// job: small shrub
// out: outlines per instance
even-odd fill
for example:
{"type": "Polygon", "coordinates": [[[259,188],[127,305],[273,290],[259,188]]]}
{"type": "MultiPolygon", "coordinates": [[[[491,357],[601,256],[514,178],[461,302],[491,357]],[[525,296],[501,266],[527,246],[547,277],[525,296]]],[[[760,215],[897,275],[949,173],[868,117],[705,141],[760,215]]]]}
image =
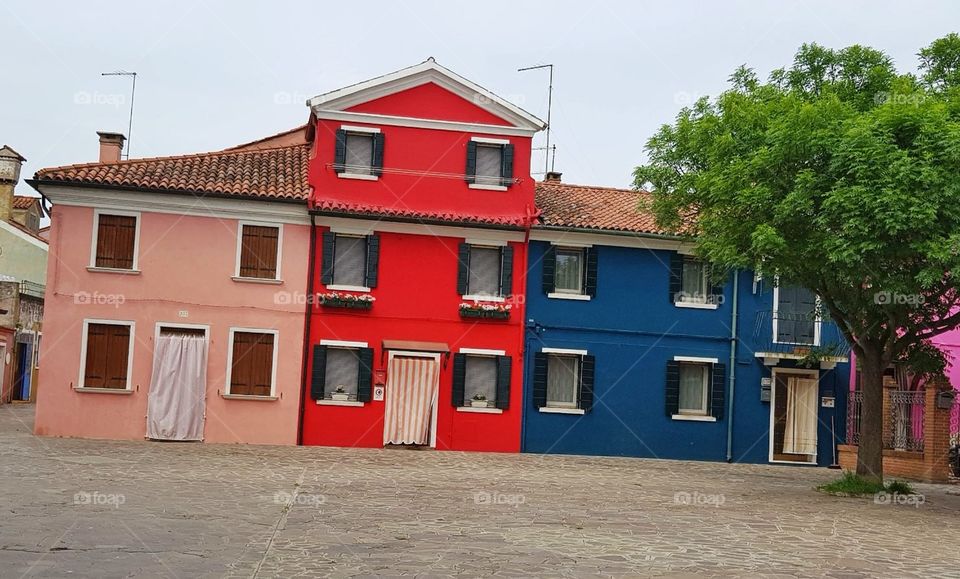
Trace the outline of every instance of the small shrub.
{"type": "Polygon", "coordinates": [[[890,494],[907,495],[915,494],[913,487],[905,481],[894,480],[888,483],[886,489],[890,494]]]}
{"type": "Polygon", "coordinates": [[[869,481],[849,471],[845,471],[839,479],[830,482],[817,487],[818,491],[834,494],[857,496],[866,495],[872,495],[878,493],[885,492],[886,488],[883,484],[869,481]]]}

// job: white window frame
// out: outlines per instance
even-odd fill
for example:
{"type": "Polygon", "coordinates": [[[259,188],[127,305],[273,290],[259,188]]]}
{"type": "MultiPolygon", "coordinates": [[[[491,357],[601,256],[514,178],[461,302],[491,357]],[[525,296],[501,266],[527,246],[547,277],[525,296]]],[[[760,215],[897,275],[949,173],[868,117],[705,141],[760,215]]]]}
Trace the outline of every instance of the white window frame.
{"type": "Polygon", "coordinates": [[[686,421],[713,422],[717,421],[716,417],[710,415],[709,410],[709,398],[711,394],[713,365],[718,364],[719,360],[718,358],[677,355],[673,357],[674,361],[682,363],[709,365],[706,377],[706,382],[704,392],[704,406],[705,410],[702,414],[698,413],[683,412],[679,407],[678,402],[678,414],[671,415],[673,420],[686,421]]]}
{"type": "MultiPolygon", "coordinates": [[[[381,132],[380,128],[374,127],[368,127],[353,125],[341,125],[340,130],[346,131],[348,138],[350,133],[366,133],[372,135],[377,134],[381,132]]],[[[379,180],[379,176],[373,174],[351,173],[344,167],[344,171],[337,173],[338,178],[360,180],[375,181],[379,180]]],[[[377,146],[374,142],[373,147],[377,146]]],[[[344,144],[346,147],[346,140],[344,144]]],[[[371,171],[373,169],[371,164],[371,171]]]]}
{"type": "Polygon", "coordinates": [[[282,281],[281,272],[283,240],[283,224],[245,220],[239,220],[237,231],[237,242],[234,275],[233,279],[240,281],[261,282],[261,283],[282,281]],[[269,227],[278,229],[277,251],[276,262],[277,264],[274,278],[258,278],[244,277],[240,275],[241,260],[243,241],[243,228],[246,226],[269,227]]]}
{"type": "Polygon", "coordinates": [[[588,350],[578,349],[556,348],[544,347],[540,351],[548,355],[548,367],[549,365],[549,355],[577,357],[578,361],[574,382],[574,401],[572,406],[565,405],[567,404],[550,406],[549,399],[545,400],[546,406],[540,408],[539,411],[545,413],[574,414],[585,414],[585,412],[579,405],[581,370],[582,358],[588,354],[588,350]]]}
{"type": "Polygon", "coordinates": [[[772,327],[772,343],[777,344],[792,345],[804,347],[818,347],[821,343],[821,329],[822,323],[821,302],[819,296],[814,294],[816,306],[816,316],[814,320],[814,339],[813,344],[807,344],[795,342],[783,342],[778,340],[778,322],[779,300],[779,280],[775,280],[773,292],[772,327]]]}
{"type": "MultiPolygon", "coordinates": [[[[506,351],[497,349],[467,348],[460,348],[458,352],[469,356],[494,358],[506,355],[506,351]]],[[[457,412],[467,412],[493,414],[503,414],[503,409],[492,407],[473,407],[468,405],[469,400],[464,399],[464,405],[456,407],[457,412]]]]}
{"type": "MultiPolygon", "coordinates": [[[[471,141],[480,145],[497,145],[501,146],[501,155],[504,146],[512,143],[507,139],[501,139],[482,137],[471,137],[471,141]]],[[[508,186],[477,183],[469,183],[468,188],[472,189],[494,191],[508,191],[508,186]]]]}
{"type": "MultiPolygon", "coordinates": [[[[370,233],[361,232],[357,230],[331,228],[329,231],[335,235],[334,244],[334,263],[336,259],[336,237],[363,238],[365,242],[364,251],[364,273],[366,270],[368,255],[367,255],[370,233]]],[[[369,293],[373,290],[370,287],[331,283],[325,286],[328,290],[337,291],[345,291],[369,293]]],[[[333,276],[335,281],[336,275],[336,267],[334,266],[333,276]]]]}
{"type": "MultiPolygon", "coordinates": [[[[504,241],[498,241],[467,239],[464,240],[470,247],[471,253],[474,247],[478,247],[486,249],[497,249],[500,253],[500,267],[498,279],[498,291],[500,291],[499,284],[503,274],[503,248],[509,245],[504,241]]],[[[463,301],[504,303],[506,301],[506,297],[502,295],[486,295],[469,293],[470,289],[469,276],[470,270],[468,262],[467,294],[461,296],[463,301]]]]}
{"type": "MultiPolygon", "coordinates": [[[[321,339],[318,345],[335,348],[358,350],[362,348],[369,348],[368,342],[351,341],[337,340],[321,339]]],[[[357,400],[346,400],[346,401],[323,398],[314,402],[318,405],[324,406],[335,406],[362,407],[367,403],[357,400]]],[[[325,392],[325,396],[329,393],[325,392]]]]}
{"type": "Polygon", "coordinates": [[[79,391],[94,392],[125,392],[132,393],[132,377],[135,341],[135,330],[136,322],[131,320],[115,320],[88,318],[83,320],[78,382],[74,389],[79,391]],[[126,326],[130,327],[129,345],[128,343],[127,378],[125,388],[121,389],[103,388],[88,388],[84,386],[84,381],[86,370],[88,335],[88,331],[91,324],[126,326]]]}
{"type": "Polygon", "coordinates": [[[710,283],[709,270],[706,263],[700,260],[688,253],[678,252],[684,260],[691,259],[695,260],[703,264],[703,271],[704,285],[706,292],[702,300],[698,299],[686,299],[682,289],[683,285],[683,268],[681,268],[681,291],[674,301],[675,307],[694,309],[705,309],[714,310],[718,309],[719,304],[710,302],[709,297],[710,283]]]}
{"type": "Polygon", "coordinates": [[[257,399],[258,398],[275,398],[276,396],[279,343],[279,330],[275,329],[254,328],[244,327],[230,327],[228,337],[227,366],[224,389],[225,394],[232,397],[257,399]],[[232,378],[232,370],[234,343],[235,333],[243,333],[273,334],[274,340],[270,393],[267,397],[255,395],[240,395],[234,394],[230,391],[232,378]]]}
{"type": "Polygon", "coordinates": [[[94,208],[94,212],[90,256],[88,269],[101,272],[134,273],[139,273],[139,256],[141,223],[142,217],[140,211],[132,211],[94,208]],[[96,266],[97,249],[99,230],[99,224],[101,215],[111,215],[131,217],[136,217],[134,239],[133,260],[132,269],[111,268],[101,267],[96,266]]]}
{"type": "Polygon", "coordinates": [[[586,295],[586,262],[587,248],[583,247],[560,245],[554,245],[554,251],[557,252],[563,251],[568,252],[579,252],[580,258],[580,287],[579,291],[575,291],[566,289],[560,289],[556,287],[556,274],[554,277],[554,285],[555,291],[548,295],[548,297],[553,297],[558,295],[568,299],[590,299],[590,295],[586,295]]]}

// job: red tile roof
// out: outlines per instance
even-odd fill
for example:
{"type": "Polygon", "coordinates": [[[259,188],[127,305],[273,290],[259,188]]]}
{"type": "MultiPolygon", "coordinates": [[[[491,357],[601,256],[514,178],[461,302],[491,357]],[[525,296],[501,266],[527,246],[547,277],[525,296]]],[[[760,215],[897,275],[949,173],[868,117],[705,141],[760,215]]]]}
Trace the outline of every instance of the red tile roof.
{"type": "Polygon", "coordinates": [[[14,195],[12,205],[13,209],[28,209],[32,207],[36,203],[40,201],[41,197],[35,197],[19,195],[14,195]]]}
{"type": "Polygon", "coordinates": [[[523,227],[525,223],[523,216],[511,217],[492,217],[436,211],[432,212],[416,210],[405,207],[393,207],[356,203],[350,203],[328,200],[320,200],[312,209],[323,214],[339,214],[427,222],[490,225],[494,226],[523,227]]]}
{"type": "Polygon", "coordinates": [[[654,215],[649,209],[650,193],[646,191],[569,184],[556,181],[546,181],[536,183],[536,205],[542,211],[540,227],[579,229],[667,235],[671,233],[657,225],[654,215]]]}
{"type": "Polygon", "coordinates": [[[92,163],[42,169],[34,177],[41,184],[69,184],[118,187],[130,189],[182,193],[224,195],[256,199],[306,201],[309,195],[307,176],[309,160],[309,145],[299,144],[268,149],[222,151],[178,156],[135,159],[106,164],[92,163]]]}

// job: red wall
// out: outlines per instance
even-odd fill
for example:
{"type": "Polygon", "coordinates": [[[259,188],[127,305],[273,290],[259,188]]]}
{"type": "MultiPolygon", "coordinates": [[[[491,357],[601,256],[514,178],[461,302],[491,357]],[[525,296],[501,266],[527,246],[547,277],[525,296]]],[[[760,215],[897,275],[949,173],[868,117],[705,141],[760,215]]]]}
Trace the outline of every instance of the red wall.
{"type": "MultiPolygon", "coordinates": [[[[386,370],[387,354],[380,349],[383,339],[441,342],[450,345],[451,357],[441,363],[437,437],[437,449],[519,452],[522,397],[522,339],[524,312],[522,301],[515,303],[509,320],[461,320],[458,307],[462,300],[457,292],[457,245],[463,239],[380,232],[379,286],[371,291],[376,300],[370,312],[315,306],[311,332],[311,345],[325,339],[367,342],[375,350],[374,370],[386,370]],[[513,358],[510,405],[502,414],[458,413],[451,403],[452,377],[452,357],[461,347],[505,350],[513,358]]],[[[360,407],[318,406],[308,395],[305,406],[303,442],[308,445],[382,447],[384,401],[371,401],[360,407]]],[[[523,243],[511,243],[514,249],[513,289],[516,294],[522,296],[527,252],[523,243]]],[[[324,291],[317,272],[315,279],[317,291],[324,291]]],[[[322,236],[318,233],[318,256],[322,236]]]]}
{"type": "Polygon", "coordinates": [[[428,83],[397,93],[362,103],[346,110],[353,112],[464,122],[509,126],[508,122],[478,106],[465,101],[459,96],[433,83],[428,83]]]}

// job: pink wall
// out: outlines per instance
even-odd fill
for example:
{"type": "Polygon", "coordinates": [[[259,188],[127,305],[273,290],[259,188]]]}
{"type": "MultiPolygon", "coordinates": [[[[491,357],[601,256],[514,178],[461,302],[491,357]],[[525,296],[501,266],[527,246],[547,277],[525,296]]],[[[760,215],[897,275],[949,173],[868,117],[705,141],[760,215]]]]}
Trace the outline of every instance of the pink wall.
{"type": "Polygon", "coordinates": [[[35,433],[42,435],[120,439],[144,439],[153,345],[157,322],[210,325],[205,432],[205,442],[295,444],[301,372],[304,306],[288,298],[291,292],[301,296],[306,286],[309,226],[283,224],[282,240],[281,285],[234,281],[238,221],[234,219],[141,213],[138,275],[88,272],[94,211],[91,207],[54,206],[44,325],[44,341],[41,353],[42,385],[38,390],[35,433]],[[74,391],[79,376],[83,320],[92,318],[135,321],[131,395],[74,391]],[[272,401],[223,399],[218,393],[224,391],[230,326],[279,330],[276,392],[280,399],[272,401]],[[91,298],[76,300],[76,293],[83,292],[91,298]]]}
{"type": "MultiPolygon", "coordinates": [[[[931,341],[947,354],[947,364],[946,375],[955,390],[960,391],[960,329],[956,329],[935,337],[931,341]]],[[[856,355],[851,351],[850,391],[855,390],[857,372],[856,359],[856,355]]]]}

